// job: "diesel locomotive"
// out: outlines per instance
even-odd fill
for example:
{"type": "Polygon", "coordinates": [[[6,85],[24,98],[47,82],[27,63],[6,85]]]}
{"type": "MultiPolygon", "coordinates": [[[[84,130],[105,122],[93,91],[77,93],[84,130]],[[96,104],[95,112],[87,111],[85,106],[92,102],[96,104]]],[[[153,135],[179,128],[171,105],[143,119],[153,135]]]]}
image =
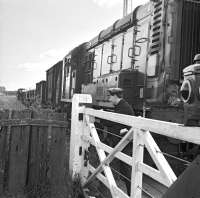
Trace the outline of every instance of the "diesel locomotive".
{"type": "Polygon", "coordinates": [[[107,89],[113,87],[119,87],[124,89],[124,97],[133,107],[136,115],[141,115],[155,119],[179,123],[190,123],[190,119],[194,120],[195,125],[199,125],[200,113],[195,113],[188,117],[188,112],[200,112],[199,86],[200,86],[199,78],[200,73],[198,64],[194,67],[186,67],[192,64],[194,56],[200,52],[200,0],[157,0],[151,1],[144,5],[138,7],[131,13],[125,17],[117,21],[105,30],[101,31],[98,35],[88,42],[84,43],[70,51],[63,59],[62,80],[62,90],[61,101],[70,102],[74,93],[84,93],[91,94],[93,98],[93,105],[97,108],[113,108],[108,101],[107,93],[107,89]],[[186,95],[195,92],[194,100],[180,100],[190,96],[183,95],[184,91],[180,92],[180,88],[183,82],[186,91],[186,95]],[[192,82],[192,86],[184,81],[191,82],[186,78],[193,78],[192,82]],[[184,105],[183,101],[188,104],[184,105]]]}
{"type": "MultiPolygon", "coordinates": [[[[152,0],[144,5],[139,6],[128,15],[116,21],[106,29],[102,31],[94,38],[74,48],[60,61],[46,71],[46,81],[41,81],[36,84],[36,90],[35,99],[36,103],[43,107],[50,107],[60,111],[68,110],[74,93],[82,93],[91,94],[93,99],[93,107],[100,108],[112,109],[111,105],[108,101],[107,88],[118,87],[123,88],[124,92],[124,98],[132,105],[136,115],[140,115],[161,120],[198,126],[200,125],[200,83],[199,54],[195,58],[196,63],[192,65],[194,56],[200,52],[200,0],[152,0]]],[[[29,93],[25,94],[25,90],[19,90],[19,95],[24,96],[33,103],[33,96],[29,99],[29,93]]]]}

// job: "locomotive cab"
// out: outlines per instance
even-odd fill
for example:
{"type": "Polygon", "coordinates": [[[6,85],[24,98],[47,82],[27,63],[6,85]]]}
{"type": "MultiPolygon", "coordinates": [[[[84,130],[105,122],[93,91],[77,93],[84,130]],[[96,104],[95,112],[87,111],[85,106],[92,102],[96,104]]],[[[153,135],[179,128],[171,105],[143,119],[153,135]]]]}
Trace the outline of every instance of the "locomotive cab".
{"type": "Polygon", "coordinates": [[[182,100],[184,103],[184,123],[185,125],[194,126],[200,126],[200,54],[199,54],[195,56],[194,60],[194,64],[187,67],[183,70],[184,78],[184,80],[180,91],[182,100]]]}

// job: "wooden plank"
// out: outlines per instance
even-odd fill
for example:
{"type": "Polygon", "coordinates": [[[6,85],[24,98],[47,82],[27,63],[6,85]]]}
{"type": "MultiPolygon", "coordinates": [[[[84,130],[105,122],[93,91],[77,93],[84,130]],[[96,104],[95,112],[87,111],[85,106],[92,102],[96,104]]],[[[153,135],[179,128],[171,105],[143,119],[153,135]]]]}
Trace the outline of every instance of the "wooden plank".
{"type": "Polygon", "coordinates": [[[100,110],[95,110],[90,108],[86,108],[83,110],[85,114],[104,119],[130,126],[134,126],[134,128],[142,129],[148,131],[162,135],[173,138],[197,144],[200,144],[200,131],[199,127],[188,127],[180,124],[162,121],[150,119],[139,117],[108,112],[100,110]]]}
{"type": "Polygon", "coordinates": [[[68,159],[66,159],[66,133],[64,128],[54,127],[53,126],[51,135],[50,154],[49,152],[50,157],[49,164],[50,172],[50,176],[51,190],[53,194],[58,193],[65,187],[65,180],[64,182],[66,170],[65,163],[68,159]]]}
{"type": "Polygon", "coordinates": [[[49,161],[48,156],[48,127],[39,127],[38,132],[39,130],[39,137],[38,146],[39,152],[38,150],[39,157],[38,161],[39,165],[39,184],[43,184],[42,185],[46,183],[47,179],[48,159],[49,161]]]}
{"type": "Polygon", "coordinates": [[[158,168],[161,174],[160,175],[161,178],[162,176],[164,181],[165,179],[165,184],[168,188],[171,184],[175,183],[174,182],[177,178],[173,171],[158,147],[150,133],[148,131],[144,133],[143,138],[144,143],[148,151],[154,162],[158,168]]]}
{"type": "Polygon", "coordinates": [[[124,149],[125,146],[129,143],[133,136],[133,131],[132,127],[129,131],[112,150],[106,158],[101,163],[96,169],[93,174],[89,177],[87,181],[84,185],[88,185],[86,184],[89,183],[92,179],[93,178],[100,172],[103,170],[103,166],[109,164],[110,164],[111,161],[115,158],[115,154],[124,149]]]}
{"type": "Polygon", "coordinates": [[[6,154],[6,142],[7,144],[6,137],[6,127],[1,127],[0,125],[0,194],[2,194],[4,189],[4,184],[5,170],[6,154]]]}
{"type": "MultiPolygon", "coordinates": [[[[132,157],[131,157],[127,155],[122,152],[119,152],[115,154],[115,157],[119,159],[127,164],[131,166],[132,162],[132,157]]],[[[99,148],[100,148],[107,152],[107,153],[111,153],[113,149],[113,148],[101,142],[98,144],[99,148]]],[[[82,140],[85,141],[89,141],[91,145],[95,146],[95,144],[94,140],[90,137],[82,136],[82,140]]]]}
{"type": "Polygon", "coordinates": [[[139,129],[135,129],[133,135],[133,155],[132,153],[133,158],[132,165],[131,182],[131,198],[136,198],[134,197],[141,198],[142,196],[142,189],[141,191],[142,183],[143,173],[138,170],[138,163],[142,163],[143,162],[144,148],[143,135],[139,129]]]}
{"type": "MultiPolygon", "coordinates": [[[[90,130],[90,133],[95,142],[95,145],[99,158],[101,164],[106,158],[106,155],[104,151],[98,147],[98,145],[100,142],[100,140],[94,124],[91,122],[89,116],[86,117],[88,126],[90,130]]],[[[110,168],[109,165],[104,164],[103,166],[102,166],[108,182],[110,191],[112,195],[113,198],[116,197],[118,197],[115,190],[113,189],[117,188],[117,187],[114,177],[110,168]]],[[[92,180],[92,177],[88,179],[88,180],[92,180]]]]}
{"type": "MultiPolygon", "coordinates": [[[[8,191],[8,185],[9,177],[8,179],[9,173],[9,159],[10,155],[11,141],[11,126],[9,125],[7,126],[6,127],[6,143],[5,147],[6,145],[5,152],[5,161],[4,176],[4,191],[8,191]]],[[[11,119],[12,117],[12,111],[9,110],[8,113],[8,118],[6,119],[11,119]]]]}
{"type": "Polygon", "coordinates": [[[39,132],[38,127],[34,126],[31,127],[30,136],[29,154],[28,169],[27,183],[26,181],[27,185],[28,183],[28,191],[32,191],[30,190],[34,188],[39,182],[39,162],[38,164],[39,158],[39,145],[38,147],[39,141],[39,132]]]}
{"type": "Polygon", "coordinates": [[[14,126],[28,126],[26,125],[44,126],[51,125],[57,127],[55,126],[60,127],[66,127],[68,126],[68,122],[64,121],[51,120],[37,119],[9,119],[7,120],[0,120],[0,125],[7,126],[11,125],[14,126]]]}
{"type": "Polygon", "coordinates": [[[29,136],[30,126],[24,126],[22,127],[12,127],[11,132],[11,143],[9,159],[8,186],[8,191],[11,193],[15,193],[22,192],[24,189],[26,183],[28,155],[29,136]]]}

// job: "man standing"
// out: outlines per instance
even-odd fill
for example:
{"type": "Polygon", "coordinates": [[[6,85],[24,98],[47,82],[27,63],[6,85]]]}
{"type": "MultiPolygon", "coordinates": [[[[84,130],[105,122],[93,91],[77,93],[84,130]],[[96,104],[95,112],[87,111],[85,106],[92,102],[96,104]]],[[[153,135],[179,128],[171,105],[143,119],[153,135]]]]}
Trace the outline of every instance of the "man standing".
{"type": "MultiPolygon", "coordinates": [[[[123,89],[119,88],[109,88],[111,89],[108,89],[109,96],[108,94],[109,100],[114,106],[114,112],[116,113],[130,115],[134,115],[134,112],[132,108],[123,98],[123,89]]],[[[113,163],[115,168],[119,169],[120,174],[121,174],[125,177],[121,178],[124,182],[125,182],[127,190],[128,195],[130,195],[131,181],[130,183],[131,177],[131,166],[128,165],[121,161],[117,159],[114,159],[113,163]]],[[[127,131],[127,126],[121,124],[111,123],[109,127],[115,135],[124,135],[124,131],[127,131]]],[[[113,137],[110,136],[108,137],[109,145],[110,143],[113,148],[119,142],[119,138],[113,136],[113,137]]],[[[124,148],[123,152],[128,155],[132,156],[132,143],[130,143],[124,148]]]]}
{"type": "Polygon", "coordinates": [[[108,89],[109,97],[109,101],[114,105],[115,109],[115,113],[125,114],[130,115],[134,115],[134,113],[132,108],[123,98],[123,89],[119,88],[110,88],[108,89]]]}

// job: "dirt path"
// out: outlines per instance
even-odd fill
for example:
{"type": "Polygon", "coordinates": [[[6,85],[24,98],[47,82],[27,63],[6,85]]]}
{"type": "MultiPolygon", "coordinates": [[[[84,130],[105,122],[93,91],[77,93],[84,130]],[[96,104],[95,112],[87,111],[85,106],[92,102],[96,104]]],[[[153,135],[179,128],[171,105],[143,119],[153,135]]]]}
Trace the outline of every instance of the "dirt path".
{"type": "Polygon", "coordinates": [[[17,100],[16,96],[0,96],[0,110],[8,109],[13,110],[22,110],[26,108],[21,102],[17,100]]]}

